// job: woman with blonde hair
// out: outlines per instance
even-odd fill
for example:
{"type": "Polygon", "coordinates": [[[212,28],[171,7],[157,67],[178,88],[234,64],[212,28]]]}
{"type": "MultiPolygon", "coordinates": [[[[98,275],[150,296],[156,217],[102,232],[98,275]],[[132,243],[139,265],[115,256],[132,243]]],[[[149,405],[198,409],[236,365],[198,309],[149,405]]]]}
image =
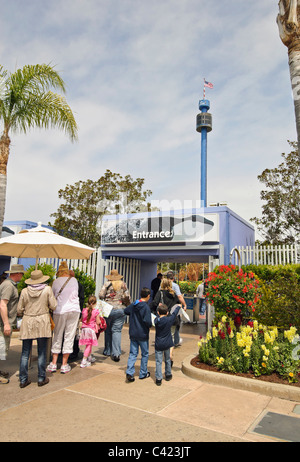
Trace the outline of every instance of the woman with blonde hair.
{"type": "Polygon", "coordinates": [[[105,277],[107,279],[99,293],[99,298],[105,301],[113,307],[107,321],[107,327],[105,331],[105,346],[103,354],[107,356],[111,356],[112,360],[119,361],[121,353],[121,331],[126,318],[124,312],[124,308],[131,303],[129,292],[125,282],[123,280],[122,282],[123,276],[119,274],[117,270],[111,270],[110,274],[105,277]]]}
{"type": "Polygon", "coordinates": [[[150,307],[153,312],[156,311],[157,308],[160,302],[167,305],[169,311],[175,304],[179,304],[180,302],[178,297],[172,287],[172,283],[171,279],[163,278],[159,289],[150,305],[150,307]]]}

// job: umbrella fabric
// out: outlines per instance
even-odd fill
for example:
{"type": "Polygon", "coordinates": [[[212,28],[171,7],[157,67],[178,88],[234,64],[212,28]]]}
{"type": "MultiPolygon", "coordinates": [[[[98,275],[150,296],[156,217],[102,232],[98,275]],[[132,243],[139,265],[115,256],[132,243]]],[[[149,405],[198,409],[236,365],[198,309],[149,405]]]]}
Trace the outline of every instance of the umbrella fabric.
{"type": "Polygon", "coordinates": [[[22,258],[48,258],[71,259],[88,259],[95,249],[75,241],[59,235],[52,230],[42,227],[40,223],[36,228],[23,230],[17,234],[0,239],[0,255],[3,255],[22,258]]]}

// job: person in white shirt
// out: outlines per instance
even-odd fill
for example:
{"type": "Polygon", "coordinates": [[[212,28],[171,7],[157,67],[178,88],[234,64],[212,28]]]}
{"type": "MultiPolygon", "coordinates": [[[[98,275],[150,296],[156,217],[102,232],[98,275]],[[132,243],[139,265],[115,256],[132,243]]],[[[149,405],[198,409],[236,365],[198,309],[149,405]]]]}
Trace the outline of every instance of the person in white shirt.
{"type": "Polygon", "coordinates": [[[59,267],[57,274],[52,286],[53,292],[57,300],[57,307],[53,315],[53,319],[55,326],[53,333],[53,338],[51,351],[52,353],[52,362],[48,365],[47,370],[51,372],[56,372],[58,356],[62,351],[62,363],[60,371],[62,373],[67,373],[72,369],[68,363],[69,356],[73,351],[73,346],[79,319],[81,313],[78,292],[78,283],[75,277],[70,276],[69,270],[66,262],[62,262],[59,267]]]}
{"type": "Polygon", "coordinates": [[[205,289],[204,281],[201,281],[203,282],[199,284],[196,290],[196,295],[199,299],[200,300],[200,304],[199,311],[201,315],[205,314],[206,305],[205,302],[204,287],[205,289]]]}

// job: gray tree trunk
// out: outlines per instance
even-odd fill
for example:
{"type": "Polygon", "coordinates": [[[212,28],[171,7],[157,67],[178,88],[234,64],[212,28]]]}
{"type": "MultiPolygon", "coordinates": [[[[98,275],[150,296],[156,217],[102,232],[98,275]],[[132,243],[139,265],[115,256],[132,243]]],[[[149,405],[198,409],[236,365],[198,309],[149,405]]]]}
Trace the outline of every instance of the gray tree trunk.
{"type": "Polygon", "coordinates": [[[2,230],[4,219],[5,211],[6,197],[7,177],[5,174],[1,174],[0,172],[0,238],[2,234],[2,230]]]}
{"type": "Polygon", "coordinates": [[[297,51],[289,51],[289,64],[291,83],[293,93],[294,105],[296,124],[297,135],[298,141],[298,148],[299,162],[300,160],[300,51],[296,50],[297,51]]]}

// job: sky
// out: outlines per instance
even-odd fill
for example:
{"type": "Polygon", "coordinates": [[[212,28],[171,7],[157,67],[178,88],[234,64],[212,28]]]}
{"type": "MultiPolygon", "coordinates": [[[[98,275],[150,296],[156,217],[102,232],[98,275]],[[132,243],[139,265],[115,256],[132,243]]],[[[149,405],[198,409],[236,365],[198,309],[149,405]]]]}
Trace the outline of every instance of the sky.
{"type": "Polygon", "coordinates": [[[9,0],[0,0],[0,53],[2,66],[11,73],[27,64],[53,64],[67,85],[66,97],[79,126],[79,141],[73,144],[65,134],[57,130],[33,130],[26,134],[15,134],[11,136],[5,221],[27,220],[47,224],[60,205],[57,191],[80,180],[98,180],[108,168],[113,172],[145,179],[145,189],[150,189],[154,201],[178,201],[184,205],[197,203],[200,198],[200,170],[201,136],[196,130],[196,119],[203,94],[203,78],[213,83],[214,89],[206,88],[206,97],[210,102],[214,128],[208,135],[207,162],[207,203],[226,202],[229,208],[246,220],[261,215],[260,191],[265,187],[256,177],[265,169],[277,167],[282,160],[281,154],[291,150],[286,140],[296,141],[296,128],[289,72],[287,50],[280,40],[276,20],[278,9],[277,0],[110,0],[9,0]]]}

